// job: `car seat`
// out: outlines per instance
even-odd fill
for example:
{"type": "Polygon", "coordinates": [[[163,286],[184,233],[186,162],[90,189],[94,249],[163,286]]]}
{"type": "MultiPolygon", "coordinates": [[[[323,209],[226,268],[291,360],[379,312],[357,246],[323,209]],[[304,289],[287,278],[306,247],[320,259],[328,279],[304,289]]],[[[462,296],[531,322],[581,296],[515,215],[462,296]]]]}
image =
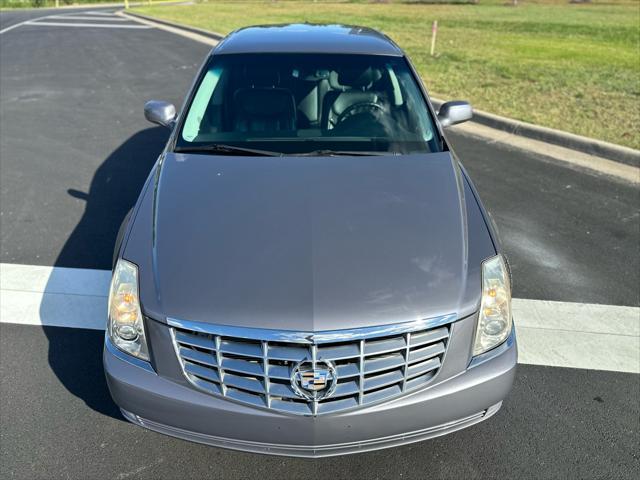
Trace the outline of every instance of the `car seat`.
{"type": "Polygon", "coordinates": [[[331,129],[335,127],[340,115],[353,105],[365,103],[377,103],[379,99],[378,93],[369,90],[373,84],[382,78],[382,72],[378,69],[370,67],[364,70],[345,69],[338,72],[332,71],[329,76],[329,83],[331,90],[324,96],[322,112],[323,117],[322,124],[326,129],[331,129]]]}
{"type": "Polygon", "coordinates": [[[280,87],[280,76],[278,71],[274,69],[257,69],[245,68],[245,86],[236,90],[233,95],[233,130],[240,132],[275,132],[296,130],[296,108],[294,96],[290,90],[280,87]]]}

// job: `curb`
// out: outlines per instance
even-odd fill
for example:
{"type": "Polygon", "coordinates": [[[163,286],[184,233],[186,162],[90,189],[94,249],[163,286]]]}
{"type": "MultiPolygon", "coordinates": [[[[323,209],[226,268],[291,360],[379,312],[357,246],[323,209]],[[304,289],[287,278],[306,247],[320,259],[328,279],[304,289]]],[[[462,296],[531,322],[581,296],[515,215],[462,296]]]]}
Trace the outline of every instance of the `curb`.
{"type": "MultiPolygon", "coordinates": [[[[520,136],[544,142],[635,167],[640,167],[640,151],[630,148],[563,131],[524,122],[504,117],[480,110],[474,109],[472,122],[520,136]]],[[[219,33],[206,30],[129,11],[123,11],[128,15],[207,37],[216,40],[221,40],[226,36],[219,33]]],[[[437,110],[445,101],[439,99],[430,98],[434,106],[437,110]]]]}
{"type": "MultiPolygon", "coordinates": [[[[640,168],[640,151],[630,148],[563,131],[511,119],[480,110],[474,109],[472,121],[498,130],[563,147],[628,165],[640,168]]],[[[431,98],[434,107],[439,108],[444,102],[443,100],[431,98]]]]}
{"type": "Polygon", "coordinates": [[[175,28],[193,33],[207,37],[216,40],[221,40],[226,36],[217,32],[213,32],[203,29],[161,19],[137,13],[132,12],[128,10],[122,10],[122,12],[129,16],[136,17],[163,25],[169,26],[175,28]]]}

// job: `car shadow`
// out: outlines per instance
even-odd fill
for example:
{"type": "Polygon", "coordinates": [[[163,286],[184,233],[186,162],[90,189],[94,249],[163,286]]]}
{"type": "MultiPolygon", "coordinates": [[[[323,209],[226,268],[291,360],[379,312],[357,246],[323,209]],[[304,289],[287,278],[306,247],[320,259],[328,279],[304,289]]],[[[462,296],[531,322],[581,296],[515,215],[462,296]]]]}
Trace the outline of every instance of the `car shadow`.
{"type": "Polygon", "coordinates": [[[66,241],[53,266],[66,268],[52,270],[47,281],[39,308],[40,316],[44,325],[67,324],[62,317],[67,313],[84,320],[75,328],[43,327],[48,343],[48,362],[55,375],[68,391],[95,411],[115,418],[122,419],[118,409],[112,400],[105,380],[102,363],[102,353],[108,289],[114,244],[121,223],[128,212],[134,205],[145,181],[167,140],[169,133],[166,128],[156,127],[143,130],[132,136],[112,152],[96,170],[87,192],[69,189],[67,193],[86,202],[84,213],[66,241]],[[77,275],[69,276],[67,268],[79,268],[92,270],[83,270],[80,282],[77,275]],[[59,295],[61,287],[67,293],[78,293],[78,295],[59,295]]]}

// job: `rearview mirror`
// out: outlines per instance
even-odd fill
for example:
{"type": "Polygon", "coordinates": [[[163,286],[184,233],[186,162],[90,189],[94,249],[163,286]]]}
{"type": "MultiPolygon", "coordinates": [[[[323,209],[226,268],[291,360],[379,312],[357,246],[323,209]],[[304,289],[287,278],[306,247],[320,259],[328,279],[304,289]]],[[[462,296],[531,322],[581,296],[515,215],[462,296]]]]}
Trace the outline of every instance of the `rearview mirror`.
{"type": "Polygon", "coordinates": [[[145,118],[152,123],[171,128],[172,127],[176,117],[176,109],[174,105],[170,103],[162,101],[151,100],[145,103],[144,110],[145,118]]]}
{"type": "Polygon", "coordinates": [[[470,104],[466,101],[450,101],[441,105],[440,109],[437,115],[441,125],[444,128],[470,120],[473,115],[473,110],[470,104]]]}

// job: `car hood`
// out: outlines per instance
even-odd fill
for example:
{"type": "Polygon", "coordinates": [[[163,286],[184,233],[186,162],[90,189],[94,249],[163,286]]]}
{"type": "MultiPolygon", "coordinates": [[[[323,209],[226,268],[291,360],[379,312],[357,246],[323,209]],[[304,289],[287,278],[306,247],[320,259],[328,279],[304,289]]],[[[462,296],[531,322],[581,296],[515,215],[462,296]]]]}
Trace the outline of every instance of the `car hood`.
{"type": "Polygon", "coordinates": [[[141,298],[145,312],[163,322],[168,317],[216,324],[307,331],[317,331],[388,324],[461,312],[467,280],[467,231],[463,179],[457,163],[448,152],[423,155],[356,157],[257,157],[166,154],[149,183],[126,253],[141,265],[141,298]],[[141,229],[149,231],[148,259],[140,258],[141,229]]]}

